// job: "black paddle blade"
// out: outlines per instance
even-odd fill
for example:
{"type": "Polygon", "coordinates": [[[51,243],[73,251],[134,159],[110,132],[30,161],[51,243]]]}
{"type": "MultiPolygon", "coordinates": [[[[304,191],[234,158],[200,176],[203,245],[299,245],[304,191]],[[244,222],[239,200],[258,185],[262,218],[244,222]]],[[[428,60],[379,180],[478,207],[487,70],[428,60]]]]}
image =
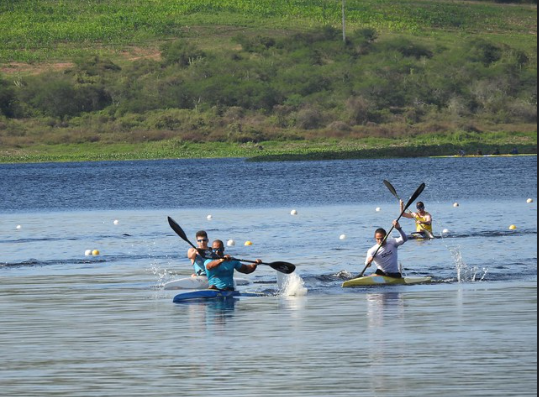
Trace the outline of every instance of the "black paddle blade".
{"type": "Polygon", "coordinates": [[[401,200],[399,196],[396,191],[396,190],[390,182],[386,180],[384,180],[384,183],[385,185],[388,189],[399,201],[401,200]]]}
{"type": "Polygon", "coordinates": [[[295,272],[296,268],[296,266],[292,264],[284,262],[275,262],[268,265],[275,270],[285,274],[291,274],[295,272]]]}
{"type": "Polygon", "coordinates": [[[170,217],[168,217],[168,221],[171,228],[175,231],[177,235],[194,248],[196,249],[196,248],[189,240],[186,234],[180,226],[170,217]]]}
{"type": "Polygon", "coordinates": [[[424,183],[423,182],[412,196],[405,207],[404,210],[405,211],[411,206],[422,193],[425,189],[426,188],[426,184],[424,183]]]}

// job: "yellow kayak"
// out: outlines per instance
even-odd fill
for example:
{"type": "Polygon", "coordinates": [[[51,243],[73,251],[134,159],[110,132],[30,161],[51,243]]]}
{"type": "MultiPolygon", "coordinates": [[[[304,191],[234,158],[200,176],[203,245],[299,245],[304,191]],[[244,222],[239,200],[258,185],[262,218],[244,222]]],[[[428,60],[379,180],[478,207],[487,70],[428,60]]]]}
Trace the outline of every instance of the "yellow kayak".
{"type": "Polygon", "coordinates": [[[432,281],[432,277],[406,277],[401,279],[379,276],[373,276],[369,277],[364,277],[358,278],[344,282],[342,286],[344,288],[349,288],[369,286],[386,285],[408,285],[428,283],[432,281]]]}

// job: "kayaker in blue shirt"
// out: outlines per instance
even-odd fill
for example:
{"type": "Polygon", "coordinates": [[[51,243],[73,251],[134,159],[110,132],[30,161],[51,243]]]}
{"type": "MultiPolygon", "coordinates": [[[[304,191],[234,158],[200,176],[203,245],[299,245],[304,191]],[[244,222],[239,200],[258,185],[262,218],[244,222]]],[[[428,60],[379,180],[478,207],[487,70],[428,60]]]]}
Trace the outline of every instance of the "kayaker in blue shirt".
{"type": "Polygon", "coordinates": [[[234,272],[236,271],[246,274],[250,274],[256,271],[259,263],[263,262],[258,259],[257,264],[249,265],[245,265],[228,255],[225,255],[225,247],[223,242],[217,239],[212,245],[213,254],[215,259],[208,259],[205,263],[205,267],[208,278],[210,289],[225,291],[235,291],[234,278],[234,272]]]}
{"type": "Polygon", "coordinates": [[[212,251],[209,246],[209,240],[207,232],[203,231],[199,231],[196,235],[196,238],[198,249],[191,248],[187,253],[187,257],[191,260],[194,270],[193,277],[200,276],[206,276],[206,270],[204,265],[207,258],[212,258],[212,251]]]}

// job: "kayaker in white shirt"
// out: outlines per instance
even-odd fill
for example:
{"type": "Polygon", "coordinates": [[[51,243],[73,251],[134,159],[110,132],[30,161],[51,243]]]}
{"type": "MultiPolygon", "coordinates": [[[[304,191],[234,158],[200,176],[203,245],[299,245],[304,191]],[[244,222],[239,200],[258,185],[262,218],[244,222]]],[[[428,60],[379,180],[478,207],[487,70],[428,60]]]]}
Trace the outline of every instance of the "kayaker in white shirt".
{"type": "Polygon", "coordinates": [[[393,224],[400,235],[398,239],[389,238],[385,241],[387,234],[386,230],[382,229],[377,229],[375,233],[375,238],[378,243],[367,252],[366,266],[371,267],[373,262],[377,265],[377,272],[372,276],[383,276],[395,278],[402,278],[402,275],[400,271],[398,257],[398,248],[408,240],[406,233],[402,229],[400,223],[394,220],[393,224]]]}

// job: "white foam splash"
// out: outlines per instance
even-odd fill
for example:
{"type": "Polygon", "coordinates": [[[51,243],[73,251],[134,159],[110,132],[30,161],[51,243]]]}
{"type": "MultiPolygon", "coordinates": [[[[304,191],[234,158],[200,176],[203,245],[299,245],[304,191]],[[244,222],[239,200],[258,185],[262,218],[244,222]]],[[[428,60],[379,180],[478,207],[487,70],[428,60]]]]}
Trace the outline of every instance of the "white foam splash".
{"type": "Polygon", "coordinates": [[[278,285],[281,295],[289,297],[299,297],[308,295],[308,290],[305,286],[304,280],[296,273],[289,275],[278,273],[278,285]]]}
{"type": "Polygon", "coordinates": [[[482,282],[488,274],[488,268],[479,269],[478,267],[471,267],[467,265],[462,256],[460,249],[454,248],[450,249],[455,261],[457,273],[457,279],[459,283],[468,282],[482,282]]]}

